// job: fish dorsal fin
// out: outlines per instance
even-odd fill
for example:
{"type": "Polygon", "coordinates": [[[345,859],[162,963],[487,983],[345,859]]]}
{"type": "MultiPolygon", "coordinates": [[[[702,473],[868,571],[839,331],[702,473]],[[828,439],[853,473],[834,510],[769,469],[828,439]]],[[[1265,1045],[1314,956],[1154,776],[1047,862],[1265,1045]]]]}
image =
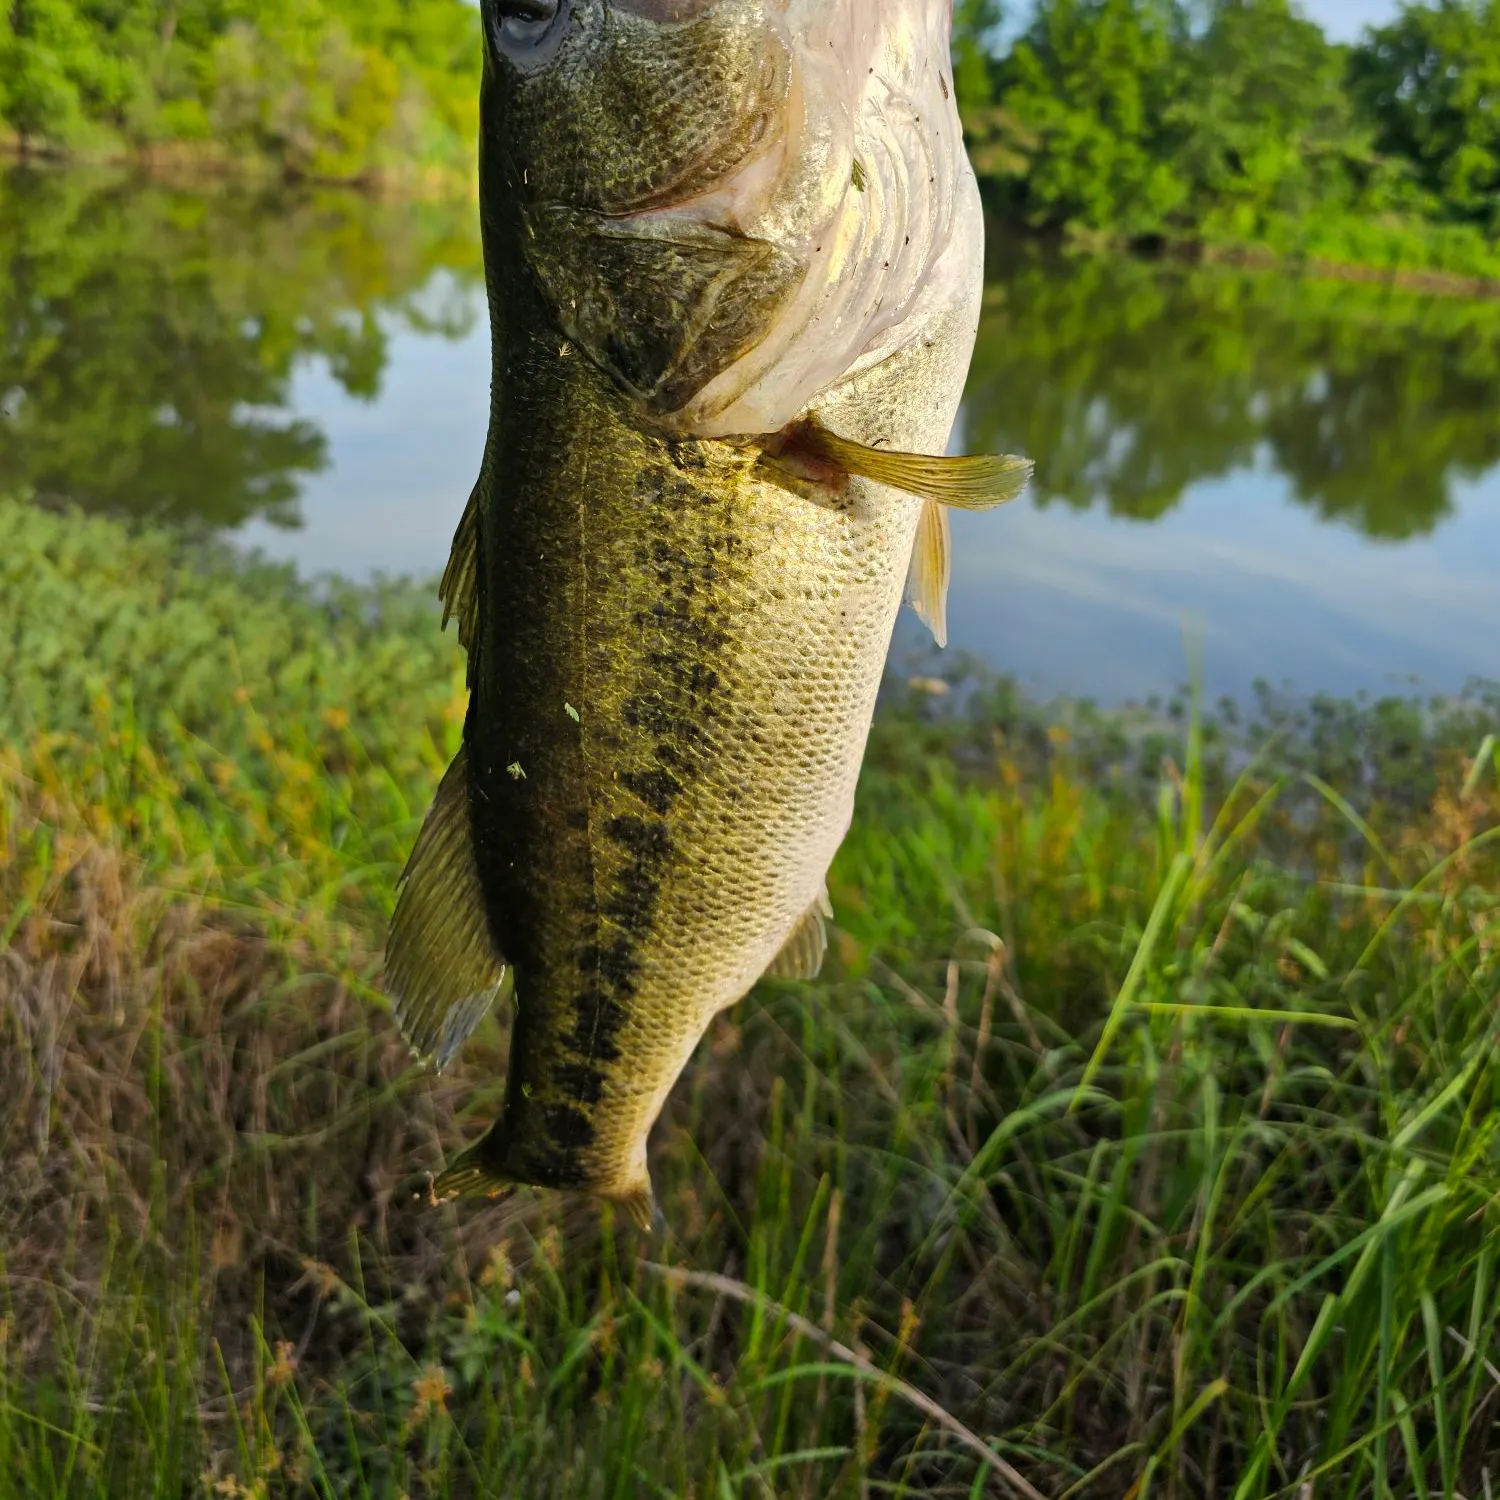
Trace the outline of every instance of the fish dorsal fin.
{"type": "Polygon", "coordinates": [[[821,968],[828,946],[826,920],[834,915],[825,885],[816,902],[801,917],[781,950],[766,971],[768,977],[793,980],[810,980],[816,977],[821,968]]]}
{"type": "Polygon", "coordinates": [[[418,1056],[444,1069],[493,1005],[509,973],[496,951],[489,928],[470,831],[466,753],[461,749],[442,780],[403,875],[387,944],[385,979],[403,1035],[418,1056]]]}
{"type": "Polygon", "coordinates": [[[443,606],[442,628],[446,629],[451,618],[457,621],[459,639],[464,649],[470,653],[477,633],[478,589],[479,498],[483,479],[474,487],[456,532],[449,559],[440,585],[439,596],[443,606]]]}
{"type": "Polygon", "coordinates": [[[951,568],[951,537],[947,510],[937,502],[928,499],[921,512],[907,583],[907,597],[917,615],[931,631],[937,646],[945,648],[947,641],[947,597],[951,568]]]}
{"type": "Polygon", "coordinates": [[[1029,459],[1008,455],[940,456],[901,452],[873,447],[836,435],[813,416],[795,427],[792,440],[797,448],[845,473],[857,475],[945,506],[984,511],[1012,500],[1023,491],[1034,469],[1029,459]]]}

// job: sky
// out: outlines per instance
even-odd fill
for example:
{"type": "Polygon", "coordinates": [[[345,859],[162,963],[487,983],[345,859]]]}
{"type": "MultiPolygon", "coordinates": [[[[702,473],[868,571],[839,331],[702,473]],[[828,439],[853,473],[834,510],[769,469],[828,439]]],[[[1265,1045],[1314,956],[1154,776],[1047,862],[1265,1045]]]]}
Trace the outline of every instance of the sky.
{"type": "MultiPolygon", "coordinates": [[[[1312,19],[1318,22],[1331,40],[1345,42],[1356,41],[1366,26],[1382,24],[1394,18],[1399,9],[1399,0],[1298,0],[1301,9],[1312,19]]],[[[1007,0],[1002,8],[1011,19],[1003,34],[1010,35],[1023,28],[1031,7],[1027,0],[1007,0]]]]}
{"type": "Polygon", "coordinates": [[[1334,41],[1355,41],[1366,26],[1382,24],[1394,18],[1400,8],[1396,0],[1302,0],[1302,10],[1322,26],[1326,34],[1334,41]]]}

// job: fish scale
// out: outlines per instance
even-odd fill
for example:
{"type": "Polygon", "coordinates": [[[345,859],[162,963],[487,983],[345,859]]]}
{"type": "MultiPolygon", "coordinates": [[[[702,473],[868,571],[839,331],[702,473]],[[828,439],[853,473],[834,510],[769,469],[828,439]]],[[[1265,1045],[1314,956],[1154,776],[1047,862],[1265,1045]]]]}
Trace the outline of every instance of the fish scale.
{"type": "MultiPolygon", "coordinates": [[[[742,360],[763,406],[768,388],[754,351],[820,304],[806,294],[819,265],[812,244],[755,242],[731,222],[661,231],[661,201],[602,223],[576,207],[625,180],[655,181],[628,140],[620,163],[602,142],[591,197],[578,134],[612,96],[656,102],[665,156],[702,158],[709,190],[749,151],[779,151],[791,164],[784,189],[845,201],[764,127],[769,74],[744,37],[762,20],[769,49],[798,39],[797,0],[700,0],[660,27],[678,67],[715,79],[714,130],[674,114],[703,92],[632,50],[653,30],[641,16],[613,29],[596,0],[560,5],[546,60],[524,54],[492,5],[480,176],[496,372],[485,460],[443,589],[469,654],[470,701],[462,753],[444,783],[404,878],[388,947],[387,982],[413,1048],[444,1065],[498,994],[513,984],[516,1005],[502,1117],[436,1183],[440,1194],[490,1192],[518,1184],[580,1190],[618,1202],[643,1225],[654,1213],[646,1140],[665,1099],[714,1015],[741,998],[763,974],[813,978],[826,951],[827,870],[851,820],[859,767],[909,563],[918,606],[940,627],[947,566],[945,505],[991,506],[1019,491],[1028,467],[1019,460],[941,458],[971,352],[980,296],[978,198],[959,147],[952,195],[957,235],[933,237],[932,297],[913,296],[909,334],[877,359],[851,346],[844,376],[789,407],[775,433],[696,433],[684,413],[706,381],[732,382],[742,360]],[[570,185],[575,201],[560,205],[532,186],[529,166],[549,149],[565,152],[539,180],[570,185]],[[642,263],[672,295],[644,296],[618,268],[642,263]],[[572,101],[579,113],[550,137],[535,122],[572,101]],[[726,58],[742,61],[724,102],[726,58]]],[[[779,129],[798,128],[788,82],[779,129]]],[[[944,0],[909,0],[923,15],[944,0]]]]}

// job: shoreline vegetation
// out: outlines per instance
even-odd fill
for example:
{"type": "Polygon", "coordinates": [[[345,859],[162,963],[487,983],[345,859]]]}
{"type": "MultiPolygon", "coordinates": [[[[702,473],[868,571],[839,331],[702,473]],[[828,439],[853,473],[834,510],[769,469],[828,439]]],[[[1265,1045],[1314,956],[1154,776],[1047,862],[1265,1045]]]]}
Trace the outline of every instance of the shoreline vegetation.
{"type": "Polygon", "coordinates": [[[11,0],[0,13],[0,137],[12,155],[108,164],[127,161],[184,170],[360,185],[472,191],[474,141],[477,133],[479,61],[476,11],[460,0],[45,0],[11,0]]]}
{"type": "MultiPolygon", "coordinates": [[[[1028,25],[1007,44],[1000,40],[1008,12],[995,0],[958,0],[955,21],[955,88],[990,215],[1002,226],[1086,247],[1127,248],[1301,268],[1316,275],[1377,275],[1396,284],[1462,294],[1500,294],[1500,119],[1490,107],[1491,80],[1500,64],[1500,0],[1413,4],[1353,45],[1332,44],[1286,0],[1038,0],[1028,25]]],[[[352,185],[383,191],[472,194],[478,67],[475,11],[462,0],[277,0],[265,5],[243,0],[14,0],[0,20],[0,155],[143,165],[176,176],[235,174],[352,185]]]]}
{"type": "Polygon", "coordinates": [[[1500,690],[1482,687],[1448,702],[1262,704],[1247,720],[1173,705],[1134,717],[1028,704],[1002,684],[891,684],[871,741],[854,825],[829,881],[837,913],[828,970],[815,985],[765,984],[713,1026],[653,1134],[652,1165],[670,1234],[648,1244],[591,1207],[523,1194],[499,1206],[428,1207],[422,1178],[493,1117],[504,1072],[507,1017],[488,1019],[448,1077],[412,1066],[379,991],[381,938],[402,860],[463,723],[463,660],[426,586],[316,583],[180,533],[0,501],[0,1348],[0,1500],[116,1496],[253,1500],[786,1496],[847,1500],[869,1494],[1274,1497],[1488,1494],[1500,1473],[1500,1087],[1494,1005],[1500,985],[1500,690]]]}
{"type": "Polygon", "coordinates": [[[1500,277],[1470,276],[1439,269],[1418,269],[1342,262],[1316,257],[1291,262],[1271,250],[1252,246],[1208,246],[1184,242],[1161,247],[1160,254],[1185,261],[1237,268],[1254,272],[1272,271],[1290,265],[1300,273],[1318,279],[1388,286],[1413,293],[1484,299],[1500,298],[1500,277]]]}

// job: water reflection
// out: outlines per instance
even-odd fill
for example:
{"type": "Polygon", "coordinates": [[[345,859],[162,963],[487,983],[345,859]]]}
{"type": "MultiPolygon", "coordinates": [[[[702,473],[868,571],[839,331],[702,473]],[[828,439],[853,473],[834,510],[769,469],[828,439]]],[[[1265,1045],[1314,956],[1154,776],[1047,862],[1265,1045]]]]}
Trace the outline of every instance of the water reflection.
{"type": "MultiPolygon", "coordinates": [[[[1067,262],[997,238],[963,425],[965,446],[1032,454],[1038,475],[1032,498],[996,515],[957,517],[950,639],[1041,693],[1074,692],[1110,701],[1170,690],[1184,676],[1183,623],[1201,634],[1209,691],[1243,694],[1257,677],[1340,691],[1388,686],[1392,674],[1418,673],[1431,686],[1457,688],[1468,674],[1500,675],[1500,588],[1500,302],[1431,297],[1371,285],[1087,257],[1067,262]]],[[[488,336],[473,206],[375,202],[352,193],[192,192],[104,177],[0,172],[0,489],[234,535],[311,571],[439,573],[480,458],[488,409],[488,336]]],[[[926,650],[909,617],[898,634],[898,661],[926,650]]]]}
{"type": "Polygon", "coordinates": [[[989,293],[969,390],[968,445],[1026,451],[1037,460],[1037,497],[1083,507],[1103,503],[1115,514],[1153,520],[1178,506],[1192,486],[1262,463],[1284,476],[1297,503],[1376,538],[1401,539],[1429,532],[1453,511],[1454,481],[1478,478],[1500,462],[1500,301],[1437,298],[1373,285],[1202,267],[1168,267],[1122,258],[1083,257],[1063,264],[1002,240],[992,257],[989,293]]]}
{"type": "Polygon", "coordinates": [[[257,516],[284,525],[298,522],[300,488],[329,460],[325,435],[290,399],[294,371],[316,359],[345,394],[373,403],[380,395],[392,328],[455,339],[474,329],[481,277],[473,210],[464,205],[385,203],[346,192],[185,191],[119,178],[14,169],[0,174],[0,488],[150,520],[229,528],[257,516]],[[446,296],[431,296],[434,272],[447,269],[446,296]]]}

